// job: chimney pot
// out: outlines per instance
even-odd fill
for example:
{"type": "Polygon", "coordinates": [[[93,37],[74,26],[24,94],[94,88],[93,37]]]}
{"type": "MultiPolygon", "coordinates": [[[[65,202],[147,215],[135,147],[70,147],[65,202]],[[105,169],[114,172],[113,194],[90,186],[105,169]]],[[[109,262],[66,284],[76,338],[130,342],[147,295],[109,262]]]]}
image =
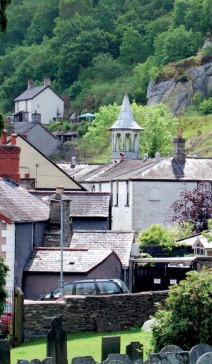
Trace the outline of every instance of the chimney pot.
{"type": "Polygon", "coordinates": [[[56,189],[56,194],[61,195],[62,195],[64,188],[63,186],[58,186],[56,189]]]}
{"type": "Polygon", "coordinates": [[[120,162],[123,162],[124,160],[124,153],[120,153],[120,162]]]}
{"type": "Polygon", "coordinates": [[[7,130],[3,130],[1,137],[1,143],[2,145],[6,145],[7,141],[7,134],[8,134],[7,130]]]}
{"type": "Polygon", "coordinates": [[[11,145],[16,145],[16,139],[17,135],[16,134],[12,134],[11,137],[11,145]]]}

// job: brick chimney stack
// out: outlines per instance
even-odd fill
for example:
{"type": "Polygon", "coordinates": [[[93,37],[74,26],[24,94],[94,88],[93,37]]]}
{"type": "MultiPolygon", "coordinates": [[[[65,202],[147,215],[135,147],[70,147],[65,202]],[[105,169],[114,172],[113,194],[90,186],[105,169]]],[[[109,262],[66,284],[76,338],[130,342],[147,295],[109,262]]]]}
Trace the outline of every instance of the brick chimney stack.
{"type": "Polygon", "coordinates": [[[28,90],[32,88],[33,86],[34,88],[34,80],[33,79],[29,79],[28,82],[28,86],[27,84],[28,88],[27,86],[28,90]]]}
{"type": "Polygon", "coordinates": [[[179,162],[185,163],[186,158],[185,147],[185,140],[182,136],[183,132],[183,128],[180,128],[177,133],[177,137],[173,140],[174,148],[174,152],[173,159],[179,162]]]}
{"type": "Polygon", "coordinates": [[[44,86],[46,87],[47,86],[51,86],[51,79],[50,78],[46,76],[44,79],[44,86]]]}
{"type": "Polygon", "coordinates": [[[8,131],[4,130],[1,137],[0,152],[0,178],[10,178],[19,184],[20,180],[19,167],[20,152],[21,148],[16,145],[16,135],[12,133],[11,140],[11,144],[7,144],[7,132],[8,131]]]}

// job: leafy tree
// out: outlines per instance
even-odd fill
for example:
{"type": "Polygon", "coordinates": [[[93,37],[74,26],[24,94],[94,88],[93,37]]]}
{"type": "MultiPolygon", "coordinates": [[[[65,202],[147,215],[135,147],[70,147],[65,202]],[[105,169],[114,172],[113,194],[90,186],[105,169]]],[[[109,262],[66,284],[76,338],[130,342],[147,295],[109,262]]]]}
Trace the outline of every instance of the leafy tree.
{"type": "Polygon", "coordinates": [[[141,156],[146,153],[148,153],[149,157],[154,158],[156,152],[160,152],[164,156],[172,154],[173,148],[173,135],[175,135],[179,125],[179,121],[171,114],[170,114],[167,106],[163,104],[159,104],[154,106],[149,107],[145,106],[139,106],[135,103],[132,103],[132,108],[134,115],[135,120],[144,128],[140,140],[140,154],[141,156]]]}
{"type": "Polygon", "coordinates": [[[7,291],[5,289],[6,281],[6,277],[9,270],[9,267],[6,265],[5,264],[3,259],[0,255],[0,315],[2,314],[4,309],[7,296],[7,291]]]}
{"type": "Polygon", "coordinates": [[[158,352],[167,345],[177,345],[185,350],[189,350],[194,346],[200,343],[208,344],[211,345],[212,339],[211,313],[212,311],[212,269],[208,269],[200,272],[194,271],[187,273],[187,278],[176,285],[170,287],[164,308],[158,305],[157,306],[158,309],[156,313],[153,317],[155,321],[152,328],[152,342],[155,352],[158,352]]]}
{"type": "Polygon", "coordinates": [[[172,28],[165,32],[160,33],[154,40],[155,56],[158,65],[165,65],[171,62],[178,61],[196,54],[197,50],[201,45],[203,40],[200,32],[194,32],[190,29],[189,31],[186,30],[184,25],[180,25],[179,28],[172,28]]]}
{"type": "Polygon", "coordinates": [[[143,55],[144,45],[143,36],[136,30],[131,27],[129,27],[124,33],[122,43],[120,47],[120,61],[124,64],[128,66],[130,66],[139,62],[145,61],[145,57],[143,55]]]}
{"type": "MultiPolygon", "coordinates": [[[[180,200],[175,201],[171,206],[172,215],[171,216],[171,220],[176,222],[182,226],[186,222],[192,223],[194,227],[194,231],[199,232],[203,231],[208,229],[208,221],[212,216],[212,191],[209,189],[204,189],[194,188],[196,189],[182,191],[180,195],[180,200]]],[[[201,185],[204,186],[204,183],[201,185]]]]}
{"type": "Polygon", "coordinates": [[[212,114],[212,96],[211,98],[203,100],[199,106],[199,110],[201,111],[203,115],[212,114]]]}
{"type": "Polygon", "coordinates": [[[0,114],[0,135],[1,135],[4,128],[4,119],[2,114],[0,114]]]}
{"type": "Polygon", "coordinates": [[[139,233],[138,237],[138,241],[140,246],[172,246],[173,244],[173,233],[170,228],[166,228],[159,224],[153,224],[148,228],[139,233]]]}
{"type": "Polygon", "coordinates": [[[7,24],[8,20],[7,22],[6,10],[8,6],[11,2],[11,0],[1,0],[0,9],[0,31],[4,33],[5,33],[7,28],[7,24]]]}

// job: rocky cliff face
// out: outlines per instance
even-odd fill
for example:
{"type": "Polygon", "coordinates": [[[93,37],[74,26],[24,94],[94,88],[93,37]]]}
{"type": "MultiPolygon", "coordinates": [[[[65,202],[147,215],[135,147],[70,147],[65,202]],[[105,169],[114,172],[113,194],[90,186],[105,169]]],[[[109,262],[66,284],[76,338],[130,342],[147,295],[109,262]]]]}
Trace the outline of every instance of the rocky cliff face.
{"type": "Polygon", "coordinates": [[[188,106],[192,104],[194,95],[199,92],[201,92],[204,98],[212,94],[212,61],[203,65],[189,68],[184,73],[184,81],[176,80],[175,78],[171,78],[168,80],[157,83],[150,81],[147,92],[148,106],[154,105],[159,103],[163,103],[169,106],[170,110],[174,115],[178,116],[183,114],[188,106]]]}

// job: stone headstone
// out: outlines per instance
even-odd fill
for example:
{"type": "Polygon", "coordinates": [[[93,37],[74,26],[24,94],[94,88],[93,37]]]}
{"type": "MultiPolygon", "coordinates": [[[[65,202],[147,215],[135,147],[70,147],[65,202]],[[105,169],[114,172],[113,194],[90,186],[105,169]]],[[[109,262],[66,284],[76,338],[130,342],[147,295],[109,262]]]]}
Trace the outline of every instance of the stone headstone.
{"type": "Polygon", "coordinates": [[[204,354],[208,352],[212,352],[212,347],[206,344],[197,344],[199,345],[195,345],[190,351],[190,364],[196,364],[197,360],[204,354]]]}
{"type": "Polygon", "coordinates": [[[118,331],[121,329],[120,322],[115,316],[111,315],[112,316],[100,316],[96,318],[96,326],[97,332],[109,332],[118,331]]]}
{"type": "Polygon", "coordinates": [[[41,364],[56,364],[54,359],[49,357],[50,358],[46,358],[41,361],[41,364]]]}
{"type": "Polygon", "coordinates": [[[149,364],[189,364],[189,352],[187,352],[183,351],[185,352],[172,353],[168,352],[166,353],[150,354],[149,357],[149,364]]]}
{"type": "Polygon", "coordinates": [[[212,362],[212,352],[209,352],[204,354],[197,360],[196,364],[211,364],[212,362]]]}
{"type": "Polygon", "coordinates": [[[124,354],[110,354],[107,359],[108,360],[106,360],[101,364],[132,364],[132,362],[129,357],[128,355],[124,354]]]}
{"type": "Polygon", "coordinates": [[[71,364],[96,364],[96,363],[93,358],[94,357],[89,356],[85,356],[83,357],[76,357],[72,359],[71,364]]]}
{"type": "Polygon", "coordinates": [[[168,345],[164,347],[160,352],[161,353],[174,352],[172,353],[181,352],[183,351],[179,346],[175,345],[168,345]]]}
{"type": "Polygon", "coordinates": [[[126,353],[133,362],[140,359],[141,360],[143,360],[143,345],[139,342],[131,342],[130,344],[126,346],[126,353]]]}
{"type": "Polygon", "coordinates": [[[102,337],[102,362],[107,359],[110,354],[120,354],[120,336],[109,336],[107,337],[102,337]]]}
{"type": "Polygon", "coordinates": [[[39,364],[42,362],[38,359],[32,359],[30,363],[31,364],[39,364]]]}
{"type": "Polygon", "coordinates": [[[0,340],[0,364],[10,364],[10,341],[8,340],[0,340]]]}
{"type": "Polygon", "coordinates": [[[50,358],[46,358],[40,361],[39,359],[34,359],[29,362],[28,360],[23,359],[19,359],[17,360],[17,364],[56,364],[54,360],[55,359],[48,357],[50,358]]]}
{"type": "Polygon", "coordinates": [[[51,325],[52,325],[52,329],[50,329],[47,335],[47,355],[48,357],[52,357],[55,361],[56,364],[68,364],[67,355],[67,336],[65,331],[62,326],[63,320],[62,316],[58,316],[53,319],[51,325]]]}

